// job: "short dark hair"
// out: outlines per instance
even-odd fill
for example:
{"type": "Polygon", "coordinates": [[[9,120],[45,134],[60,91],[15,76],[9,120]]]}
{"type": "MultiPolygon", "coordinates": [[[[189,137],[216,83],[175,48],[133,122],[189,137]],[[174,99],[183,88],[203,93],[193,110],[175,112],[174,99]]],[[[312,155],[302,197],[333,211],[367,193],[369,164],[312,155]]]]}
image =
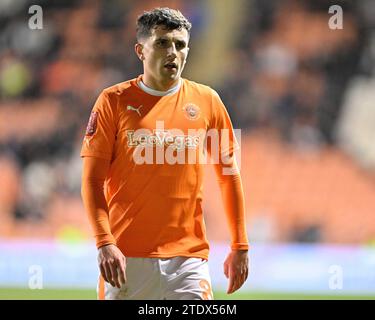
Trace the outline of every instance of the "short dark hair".
{"type": "Polygon", "coordinates": [[[185,28],[188,32],[189,36],[192,25],[184,16],[179,10],[172,9],[166,7],[162,8],[156,8],[150,11],[146,11],[138,17],[137,22],[137,26],[136,33],[138,42],[141,39],[151,36],[151,30],[160,25],[164,26],[168,30],[172,30],[185,28]]]}

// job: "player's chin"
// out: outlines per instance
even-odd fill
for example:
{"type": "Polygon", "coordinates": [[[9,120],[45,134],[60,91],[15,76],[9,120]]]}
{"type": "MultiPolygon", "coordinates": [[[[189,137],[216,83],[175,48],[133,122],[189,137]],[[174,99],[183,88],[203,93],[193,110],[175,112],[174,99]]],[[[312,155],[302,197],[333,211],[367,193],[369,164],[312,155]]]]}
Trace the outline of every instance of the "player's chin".
{"type": "Polygon", "coordinates": [[[179,77],[179,73],[171,73],[167,74],[165,78],[170,80],[174,80],[178,78],[179,77]]]}

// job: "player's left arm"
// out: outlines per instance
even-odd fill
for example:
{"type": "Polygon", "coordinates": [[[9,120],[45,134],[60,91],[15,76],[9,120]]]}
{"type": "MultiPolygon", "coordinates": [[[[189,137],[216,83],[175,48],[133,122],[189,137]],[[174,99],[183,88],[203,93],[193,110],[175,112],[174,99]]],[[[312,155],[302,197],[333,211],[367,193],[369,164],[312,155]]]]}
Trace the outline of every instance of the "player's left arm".
{"type": "MultiPolygon", "coordinates": [[[[212,98],[212,114],[210,128],[215,130],[218,137],[219,144],[211,143],[207,145],[210,156],[218,161],[214,164],[216,175],[218,179],[230,232],[231,236],[231,251],[224,263],[224,274],[229,280],[229,284],[227,293],[232,293],[239,289],[247,279],[249,273],[248,240],[246,229],[245,214],[245,203],[242,182],[235,154],[235,150],[239,147],[234,134],[232,124],[230,118],[222,101],[217,93],[213,91],[212,98]]],[[[210,140],[215,142],[215,139],[210,140]]]]}
{"type": "Polygon", "coordinates": [[[229,283],[227,293],[232,293],[239,289],[243,285],[247,278],[249,273],[248,242],[246,228],[244,208],[244,197],[241,178],[237,166],[235,156],[233,155],[232,173],[226,176],[224,169],[228,169],[227,165],[219,164],[215,165],[215,169],[218,179],[223,200],[231,237],[231,251],[224,263],[224,274],[229,279],[229,283]]]}

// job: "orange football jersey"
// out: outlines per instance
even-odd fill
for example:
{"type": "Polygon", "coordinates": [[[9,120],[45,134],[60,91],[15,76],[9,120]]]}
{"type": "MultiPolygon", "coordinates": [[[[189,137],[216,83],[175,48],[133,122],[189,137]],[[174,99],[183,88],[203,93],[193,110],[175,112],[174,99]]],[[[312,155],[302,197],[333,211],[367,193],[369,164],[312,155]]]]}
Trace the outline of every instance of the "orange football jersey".
{"type": "MultiPolygon", "coordinates": [[[[225,140],[219,132],[219,154],[232,154],[237,146],[229,116],[217,93],[209,87],[181,78],[181,86],[175,93],[163,96],[151,95],[140,88],[141,75],[139,77],[116,85],[106,89],[101,93],[93,108],[82,145],[81,156],[102,158],[110,161],[110,167],[105,183],[105,195],[109,211],[109,224],[117,245],[125,256],[138,257],[155,257],[164,258],[176,256],[189,256],[207,259],[209,246],[206,236],[202,207],[202,183],[204,166],[198,161],[204,158],[205,151],[202,147],[206,141],[205,133],[211,129],[226,129],[229,133],[225,140]]],[[[232,243],[238,248],[247,249],[246,232],[232,243]]],[[[97,245],[102,246],[103,242],[100,235],[96,235],[97,245]]]]}

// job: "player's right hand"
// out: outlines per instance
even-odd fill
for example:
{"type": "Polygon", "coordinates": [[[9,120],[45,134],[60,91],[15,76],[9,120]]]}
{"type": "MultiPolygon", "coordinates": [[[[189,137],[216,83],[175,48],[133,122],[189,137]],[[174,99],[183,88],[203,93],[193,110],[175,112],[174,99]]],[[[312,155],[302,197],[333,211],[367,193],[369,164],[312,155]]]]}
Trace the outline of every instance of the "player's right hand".
{"type": "Polygon", "coordinates": [[[118,247],[113,244],[109,244],[99,248],[98,257],[98,262],[101,274],[105,281],[109,283],[114,287],[120,288],[126,281],[126,259],[118,247]]]}

